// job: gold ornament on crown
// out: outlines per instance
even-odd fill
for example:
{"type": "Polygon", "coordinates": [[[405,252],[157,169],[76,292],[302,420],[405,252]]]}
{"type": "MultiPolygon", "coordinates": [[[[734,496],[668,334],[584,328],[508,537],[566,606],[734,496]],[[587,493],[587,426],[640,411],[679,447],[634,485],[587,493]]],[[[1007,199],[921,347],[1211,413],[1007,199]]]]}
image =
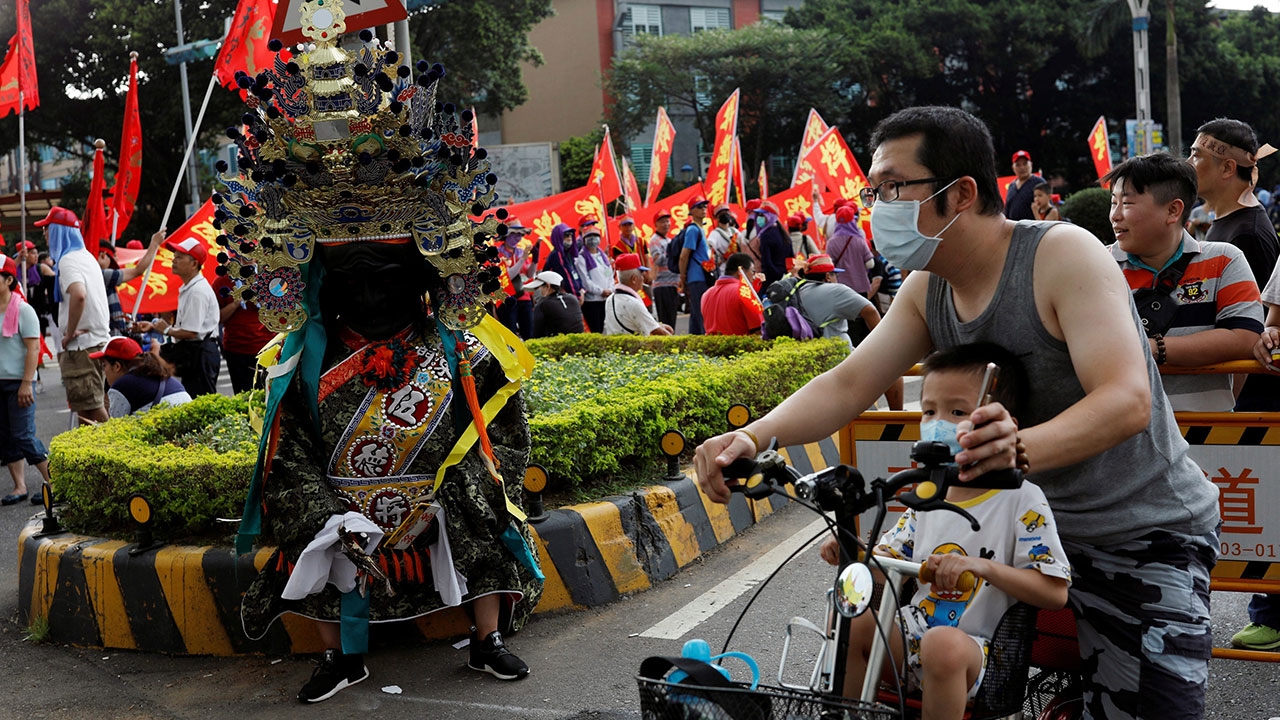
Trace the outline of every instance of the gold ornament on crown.
{"type": "Polygon", "coordinates": [[[483,150],[473,149],[469,117],[460,122],[453,105],[437,103],[436,90],[444,68],[419,62],[417,71],[401,65],[395,49],[364,32],[359,40],[347,35],[343,0],[303,0],[300,15],[305,42],[297,46],[291,60],[278,54],[271,68],[254,77],[241,73],[237,79],[246,97],[247,111],[228,134],[238,147],[238,169],[233,172],[219,164],[222,189],[215,197],[221,262],[227,274],[241,281],[234,295],[258,303],[263,324],[276,331],[291,332],[306,323],[305,268],[319,245],[359,242],[413,242],[444,279],[444,288],[434,294],[440,320],[453,329],[467,329],[481,321],[487,303],[503,299],[495,253],[488,242],[505,231],[496,218],[473,222],[493,201],[495,180],[483,150]]]}

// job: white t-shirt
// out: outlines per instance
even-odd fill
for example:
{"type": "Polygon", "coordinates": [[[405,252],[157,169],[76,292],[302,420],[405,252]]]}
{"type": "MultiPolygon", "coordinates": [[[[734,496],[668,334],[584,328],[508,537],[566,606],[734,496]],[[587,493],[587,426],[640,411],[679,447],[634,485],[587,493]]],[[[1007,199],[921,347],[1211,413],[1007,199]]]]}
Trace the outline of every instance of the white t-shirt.
{"type": "Polygon", "coordinates": [[[195,332],[198,340],[217,335],[219,321],[219,307],[213,290],[203,275],[198,274],[179,289],[178,307],[174,327],[180,330],[195,332]]]}
{"type": "Polygon", "coordinates": [[[1280,305],[1280,263],[1277,263],[1266,285],[1262,290],[1261,295],[1261,301],[1265,304],[1271,306],[1280,305]]]}
{"type": "Polygon", "coordinates": [[[645,307],[643,302],[629,286],[616,285],[612,294],[605,300],[605,316],[603,331],[605,335],[616,335],[627,334],[648,335],[660,325],[645,307]]]}
{"type": "MultiPolygon", "coordinates": [[[[989,491],[971,500],[955,503],[969,512],[981,525],[981,530],[973,533],[967,520],[958,514],[944,510],[918,513],[910,509],[903,514],[896,525],[882,536],[877,550],[898,558],[919,562],[934,554],[957,554],[986,557],[1016,568],[1035,568],[1043,574],[1070,580],[1070,568],[1056,531],[1056,523],[1041,488],[1025,481],[1019,489],[989,491]]],[[[1016,602],[1009,595],[980,580],[972,591],[934,591],[931,585],[921,583],[911,603],[926,612],[929,626],[955,625],[968,634],[990,639],[1002,616],[1016,602]]]]}
{"type": "Polygon", "coordinates": [[[65,332],[67,326],[70,303],[69,288],[76,283],[81,283],[85,292],[85,305],[76,330],[85,332],[72,339],[63,339],[63,347],[67,350],[84,350],[102,345],[110,341],[108,301],[101,268],[96,258],[86,250],[80,249],[65,253],[57,263],[58,278],[63,300],[59,305],[58,325],[65,332]]]}

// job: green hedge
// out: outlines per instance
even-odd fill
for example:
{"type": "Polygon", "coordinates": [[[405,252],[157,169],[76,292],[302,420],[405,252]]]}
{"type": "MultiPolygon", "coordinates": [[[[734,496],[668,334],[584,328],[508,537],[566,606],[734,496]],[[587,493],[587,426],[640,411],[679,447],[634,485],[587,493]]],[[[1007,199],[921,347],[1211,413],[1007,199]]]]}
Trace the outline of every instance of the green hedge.
{"type": "Polygon", "coordinates": [[[1091,187],[1079,191],[1069,196],[1060,211],[1063,218],[1088,230],[1105,245],[1111,244],[1115,239],[1110,220],[1111,206],[1111,190],[1099,187],[1091,187]]]}
{"type": "MultiPolygon", "coordinates": [[[[712,368],[679,372],[614,389],[560,412],[531,418],[532,460],[545,466],[559,487],[590,488],[593,483],[609,481],[622,470],[661,460],[659,437],[668,429],[680,429],[690,441],[689,451],[703,439],[726,430],[726,411],[732,403],[746,404],[755,416],[765,413],[814,376],[837,364],[848,351],[841,341],[763,341],[757,338],[684,336],[669,338],[609,337],[583,334],[529,342],[532,354],[546,361],[569,355],[646,352],[699,353],[726,359],[712,368]]],[[[229,535],[234,527],[219,528],[215,518],[239,518],[256,455],[256,441],[248,427],[249,395],[232,396],[209,395],[177,407],[156,410],[57,435],[50,444],[50,469],[64,522],[76,531],[125,536],[134,528],[127,510],[128,496],[137,491],[147,496],[153,507],[155,533],[166,540],[229,535]]]]}
{"type": "Polygon", "coordinates": [[[614,476],[626,468],[663,458],[658,441],[666,430],[681,430],[689,441],[689,452],[701,440],[727,430],[726,411],[731,404],[746,404],[754,417],[764,414],[813,377],[836,365],[847,353],[847,346],[837,340],[798,342],[783,339],[772,343],[750,338],[680,336],[673,338],[614,338],[595,335],[564,338],[554,347],[530,343],[536,355],[567,354],[575,346],[599,351],[648,350],[661,351],[665,349],[728,355],[749,347],[763,350],[739,355],[713,369],[681,372],[657,379],[637,381],[556,413],[529,420],[533,440],[532,461],[543,465],[557,485],[575,487],[590,483],[594,478],[614,476]]]}
{"type": "Polygon", "coordinates": [[[153,506],[153,528],[160,537],[171,540],[216,532],[215,517],[239,518],[256,455],[257,441],[249,427],[249,395],[232,396],[208,395],[176,407],[165,407],[60,434],[52,439],[49,450],[50,470],[57,499],[62,502],[61,517],[69,527],[86,532],[127,532],[133,525],[127,509],[128,496],[136,492],[143,493],[153,506]]]}

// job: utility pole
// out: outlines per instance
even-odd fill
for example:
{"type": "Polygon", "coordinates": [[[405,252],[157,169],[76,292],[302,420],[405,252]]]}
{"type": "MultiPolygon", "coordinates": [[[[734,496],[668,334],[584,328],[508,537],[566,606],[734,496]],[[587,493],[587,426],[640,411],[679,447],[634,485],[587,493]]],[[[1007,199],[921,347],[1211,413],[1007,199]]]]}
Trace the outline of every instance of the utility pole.
{"type": "Polygon", "coordinates": [[[1149,19],[1149,0],[1126,0],[1131,12],[1134,41],[1134,57],[1136,104],[1136,148],[1139,155],[1151,153],[1153,129],[1151,111],[1148,33],[1149,19]]]}
{"type": "MultiPolygon", "coordinates": [[[[189,146],[193,140],[193,132],[190,105],[190,98],[186,65],[186,60],[179,63],[180,78],[183,95],[182,105],[186,140],[189,146]]],[[[201,192],[194,154],[189,157],[189,165],[187,169],[187,179],[191,205],[196,206],[200,203],[201,192]]],[[[182,21],[181,0],[174,0],[178,46],[185,45],[185,39],[182,21]]]]}

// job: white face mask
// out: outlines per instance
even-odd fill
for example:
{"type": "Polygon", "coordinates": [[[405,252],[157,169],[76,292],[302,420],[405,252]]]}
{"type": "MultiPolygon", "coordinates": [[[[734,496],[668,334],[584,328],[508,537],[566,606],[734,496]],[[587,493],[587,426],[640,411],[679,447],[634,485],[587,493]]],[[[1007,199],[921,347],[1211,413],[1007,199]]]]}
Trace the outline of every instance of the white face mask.
{"type": "Polygon", "coordinates": [[[935,419],[924,421],[920,425],[920,436],[922,441],[933,441],[943,443],[947,445],[953,457],[963,451],[957,439],[958,425],[946,420],[935,419]]]}
{"type": "Polygon", "coordinates": [[[874,242],[889,263],[903,270],[923,270],[931,259],[942,239],[941,235],[958,219],[959,213],[934,237],[922,235],[918,228],[918,216],[922,205],[948,189],[958,181],[957,178],[923,201],[898,199],[890,202],[878,201],[871,207],[871,228],[874,242]]]}

